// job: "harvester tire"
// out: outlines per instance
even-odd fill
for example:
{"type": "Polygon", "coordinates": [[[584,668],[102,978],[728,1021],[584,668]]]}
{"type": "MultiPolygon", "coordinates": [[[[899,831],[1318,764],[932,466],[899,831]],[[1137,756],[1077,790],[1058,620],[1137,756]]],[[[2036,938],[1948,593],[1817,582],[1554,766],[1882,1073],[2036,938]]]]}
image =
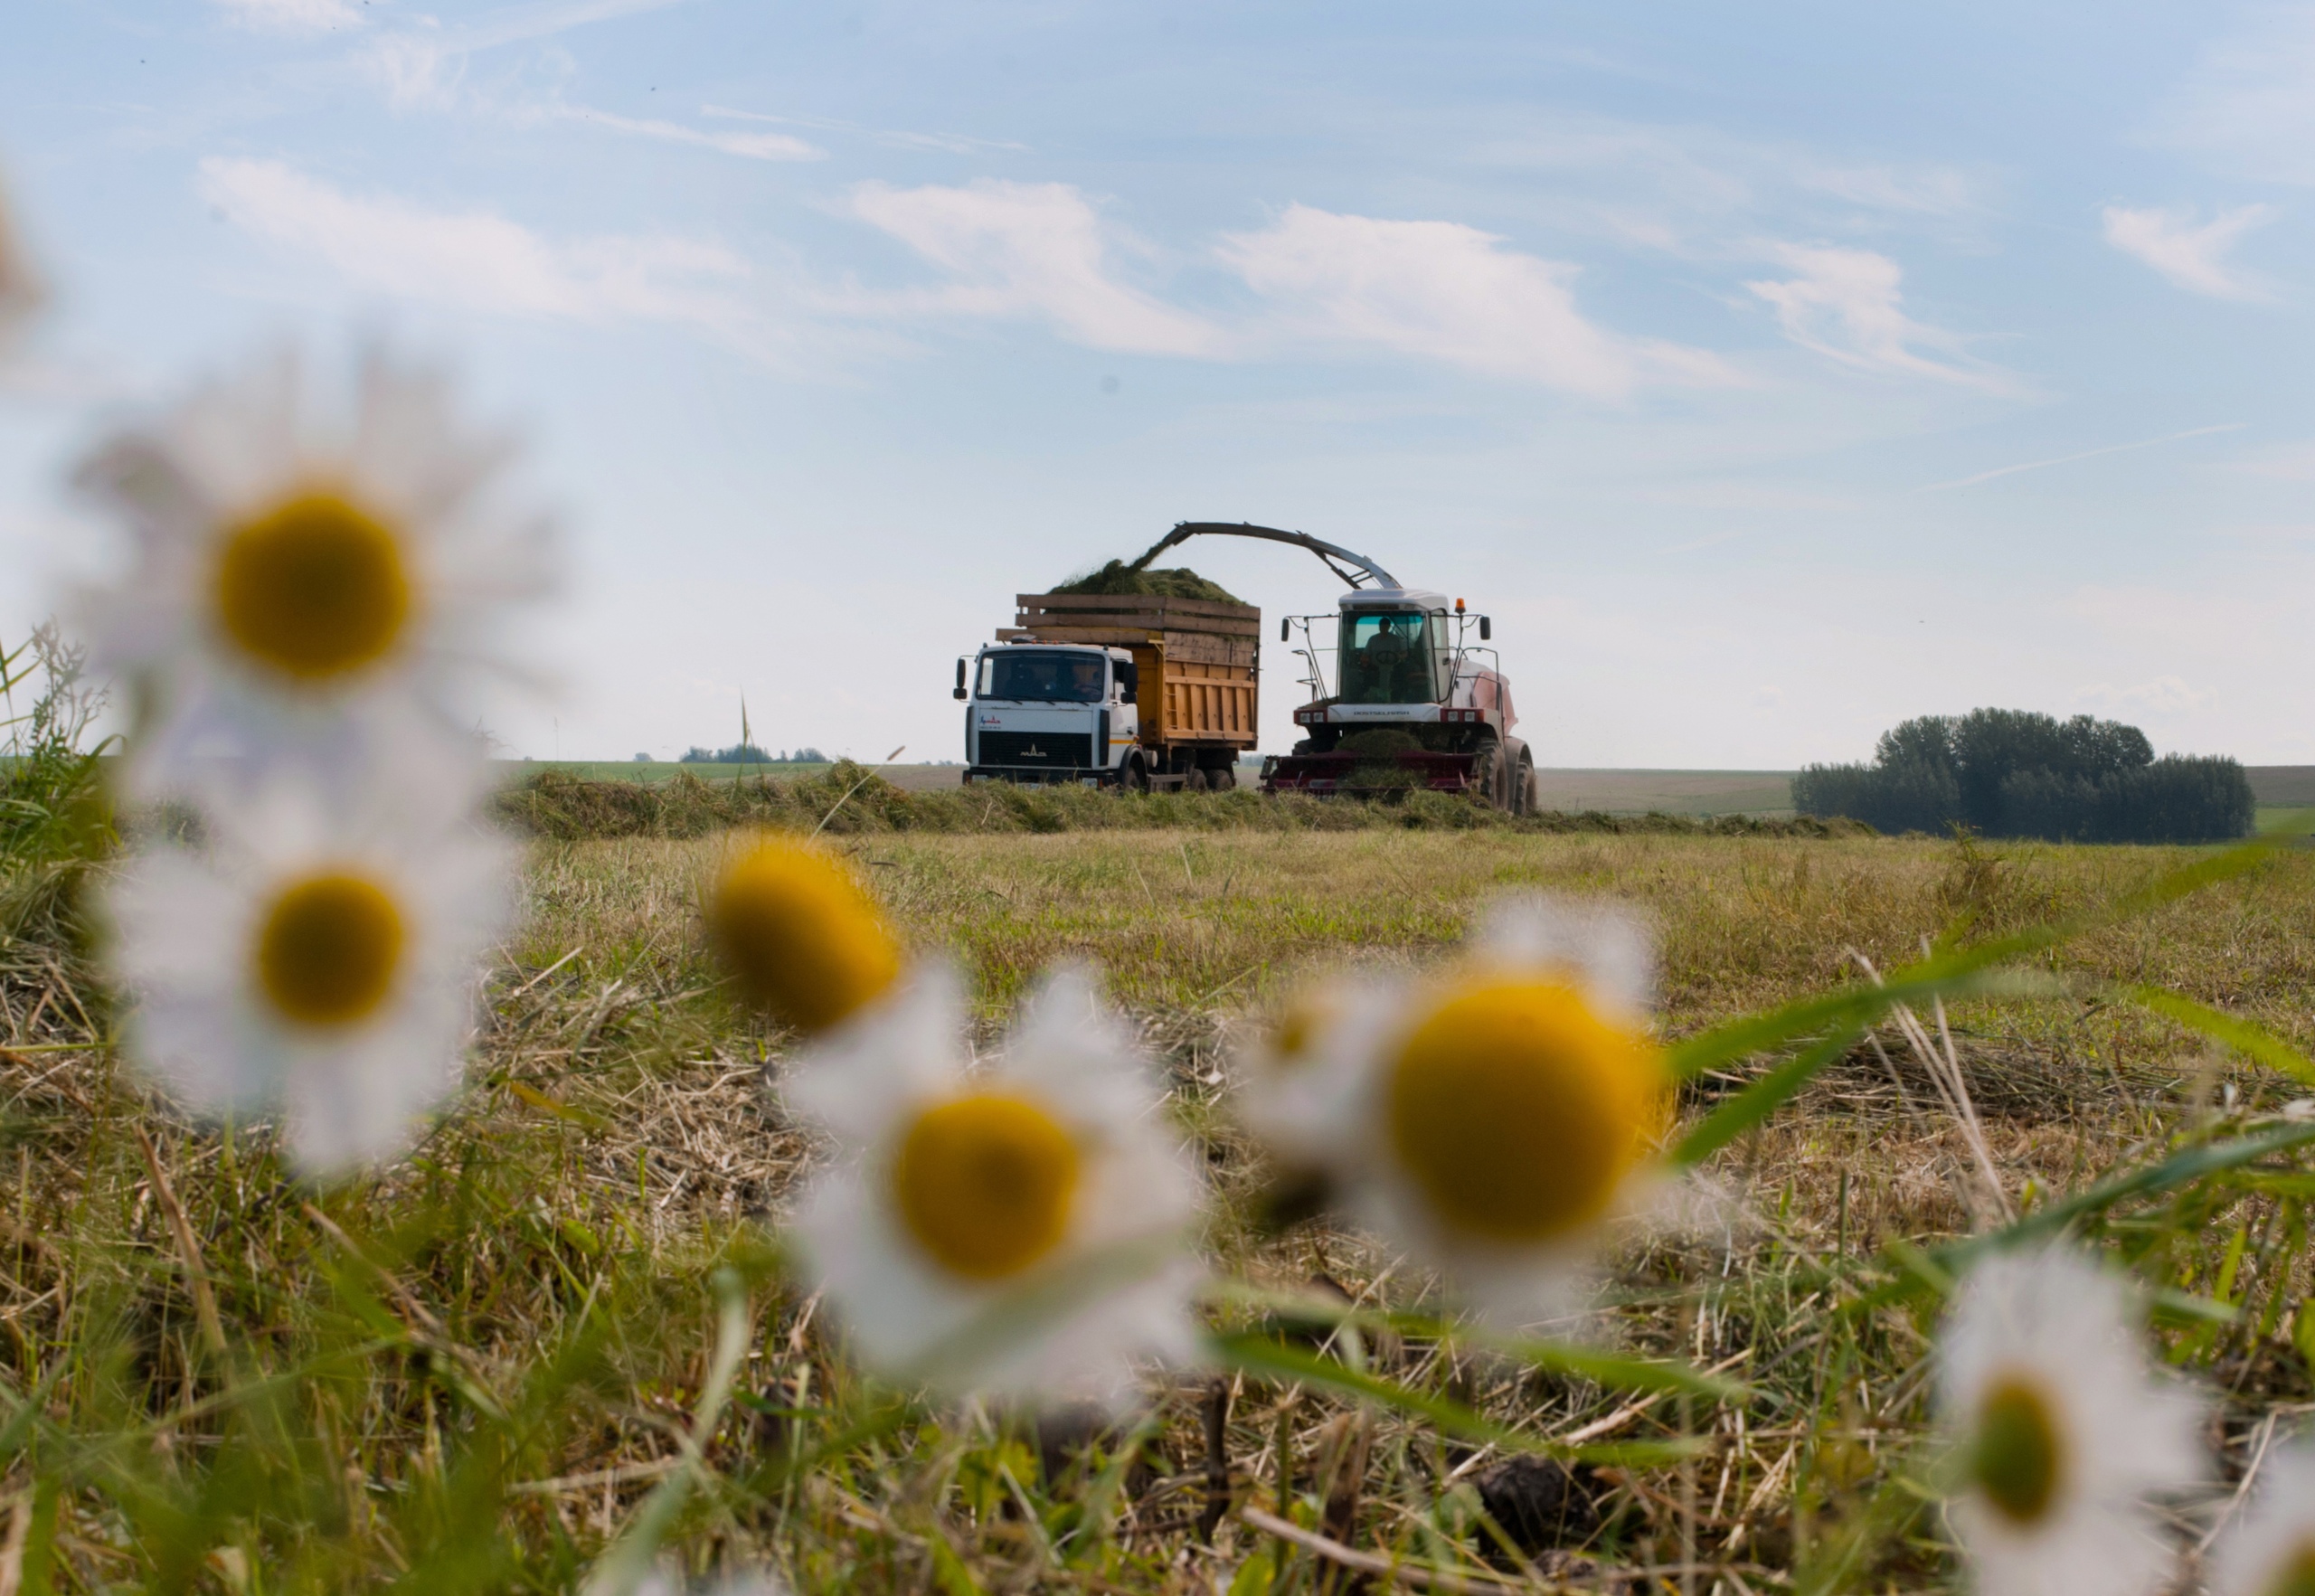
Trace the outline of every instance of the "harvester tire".
{"type": "Polygon", "coordinates": [[[1515,776],[1512,813],[1522,816],[1535,814],[1539,807],[1540,784],[1531,756],[1524,750],[1519,758],[1515,776]]]}
{"type": "Polygon", "coordinates": [[[1471,789],[1482,803],[1492,808],[1505,808],[1504,776],[1500,745],[1493,741],[1482,745],[1474,756],[1470,779],[1471,789]]]}

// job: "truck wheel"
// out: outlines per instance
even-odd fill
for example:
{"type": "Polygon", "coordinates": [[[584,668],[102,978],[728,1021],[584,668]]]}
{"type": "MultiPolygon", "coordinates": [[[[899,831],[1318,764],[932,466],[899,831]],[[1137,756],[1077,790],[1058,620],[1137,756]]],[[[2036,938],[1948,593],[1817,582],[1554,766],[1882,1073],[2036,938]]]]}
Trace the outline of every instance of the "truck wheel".
{"type": "Polygon", "coordinates": [[[1207,772],[1209,785],[1214,791],[1226,791],[1234,790],[1237,785],[1234,766],[1214,767],[1207,772]]]}
{"type": "Polygon", "coordinates": [[[1137,752],[1129,755],[1120,773],[1118,787],[1120,793],[1148,793],[1150,785],[1147,767],[1140,755],[1137,752]]]}
{"type": "Polygon", "coordinates": [[[1207,773],[1204,769],[1194,766],[1186,773],[1183,785],[1186,791],[1203,792],[1208,789],[1207,773]]]}

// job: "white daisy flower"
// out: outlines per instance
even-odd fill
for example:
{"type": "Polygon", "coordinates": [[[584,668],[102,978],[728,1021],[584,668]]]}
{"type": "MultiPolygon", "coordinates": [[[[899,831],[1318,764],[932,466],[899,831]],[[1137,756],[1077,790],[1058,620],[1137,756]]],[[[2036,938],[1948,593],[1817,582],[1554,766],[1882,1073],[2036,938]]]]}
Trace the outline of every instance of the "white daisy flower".
{"type": "Polygon", "coordinates": [[[2277,1454],[2266,1463],[2249,1512],[2230,1529],[2211,1555],[2209,1596],[2308,1596],[2315,1591],[2315,1446],[2304,1442],[2277,1454]]]}
{"type": "Polygon", "coordinates": [[[1651,1195],[1644,1171],[1663,1126],[1669,1085],[1644,1021],[1650,980],[1649,940],[1637,922],[1612,908],[1528,897],[1499,905],[1475,940],[1470,954],[1444,976],[1424,981],[1370,973],[1320,987],[1289,1012],[1277,1040],[1255,1055],[1243,1108],[1248,1123],[1291,1170],[1323,1178],[1347,1215],[1422,1263],[1440,1269],[1494,1317],[1526,1323],[1577,1307],[1598,1243],[1611,1223],[1638,1214],[1651,1195]]]}
{"type": "Polygon", "coordinates": [[[810,843],[763,833],[729,845],[702,897],[701,911],[710,947],[742,999],[808,1034],[827,1034],[868,1008],[895,987],[902,971],[902,949],[870,897],[844,863],[810,843]]]}
{"type": "Polygon", "coordinates": [[[1081,970],[1063,969],[1032,996],[1008,1048],[986,1070],[968,1071],[963,1055],[964,1008],[955,975],[933,965],[875,1015],[802,1060],[782,1095],[835,1136],[839,1153],[803,1197],[796,1227],[804,1251],[865,1359],[890,1374],[965,1395],[1123,1403],[1141,1361],[1186,1362],[1196,1345],[1189,1297],[1201,1270],[1186,1249],[1196,1212],[1196,1182],[1162,1122],[1161,1095],[1148,1067],[1081,970]]]}
{"type": "Polygon", "coordinates": [[[132,859],[108,894],[116,973],[133,1003],[127,1027],[130,1054],[193,1110],[213,1116],[278,1110],[297,1162],[313,1172],[331,1172],[394,1153],[406,1145],[420,1117],[457,1086],[475,1019],[479,961],[508,918],[512,855],[506,845],[467,825],[416,828],[383,801],[350,808],[312,784],[286,774],[250,795],[203,855],[167,847],[132,859]]]}
{"type": "Polygon", "coordinates": [[[549,584],[548,532],[541,516],[504,504],[495,489],[512,451],[501,439],[472,437],[454,424],[447,381],[371,353],[339,403],[314,392],[296,355],[285,354],[203,388],[149,426],[115,437],[80,467],[79,482],[122,513],[135,535],[133,567],[114,585],[85,600],[92,665],[127,675],[141,697],[145,722],[129,758],[131,785],[144,794],[200,789],[214,770],[298,750],[315,770],[342,770],[346,751],[366,734],[408,737],[413,719],[455,728],[468,711],[460,678],[479,665],[514,669],[501,656],[508,602],[537,597],[549,584]]]}
{"type": "Polygon", "coordinates": [[[1964,1283],[1939,1341],[1940,1411],[1955,1443],[1964,1487],[1950,1511],[1985,1596],[2143,1596],[2168,1585],[2174,1559],[2148,1520],[2146,1497],[2192,1484],[2201,1477],[2196,1404],[2183,1391],[2154,1382],[2139,1337],[2124,1282],[2067,1250],[1998,1254],[1975,1269],[1964,1283]]]}
{"type": "Polygon", "coordinates": [[[5,350],[12,335],[42,302],[45,296],[11,219],[4,186],[0,188],[0,352],[5,350]]]}

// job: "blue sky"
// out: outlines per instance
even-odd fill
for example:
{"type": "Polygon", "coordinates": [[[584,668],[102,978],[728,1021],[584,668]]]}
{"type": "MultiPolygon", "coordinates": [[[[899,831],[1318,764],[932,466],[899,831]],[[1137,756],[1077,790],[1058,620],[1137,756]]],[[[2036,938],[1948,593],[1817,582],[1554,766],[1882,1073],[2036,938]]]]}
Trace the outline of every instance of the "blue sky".
{"type": "MultiPolygon", "coordinates": [[[[516,425],[570,534],[571,592],[534,635],[559,691],[483,707],[510,749],[546,758],[666,754],[736,734],[742,693],[763,741],[957,758],[950,662],[1009,619],[1011,597],[1146,545],[1177,519],[1243,519],[1310,530],[1488,611],[1543,763],[1761,768],[1857,756],[1895,719],[1989,704],[2131,719],[2162,749],[2315,763],[2301,663],[2315,626],[2315,5],[771,5],[760,0],[574,0],[429,9],[415,0],[56,0],[11,11],[0,55],[0,171],[52,301],[0,376],[0,626],[20,630],[114,546],[61,488],[61,467],[112,419],[288,335],[330,351],[378,333],[458,367],[480,418],[516,425]]],[[[1292,550],[1191,544],[1187,558],[1274,615],[1330,607],[1333,580],[1292,550]]],[[[1265,746],[1289,741],[1293,684],[1273,662],[1265,746]]]]}

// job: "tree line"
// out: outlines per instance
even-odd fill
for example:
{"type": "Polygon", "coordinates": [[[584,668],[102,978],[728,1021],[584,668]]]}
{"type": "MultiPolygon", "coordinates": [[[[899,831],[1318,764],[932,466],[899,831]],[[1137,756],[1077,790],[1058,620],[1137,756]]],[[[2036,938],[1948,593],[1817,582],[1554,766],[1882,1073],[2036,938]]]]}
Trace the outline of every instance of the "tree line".
{"type": "Polygon", "coordinates": [[[1962,716],[1923,716],[1882,733],[1872,763],[1809,764],[1791,782],[1794,807],[1800,815],[1859,819],[1884,832],[1948,832],[1959,826],[1980,836],[2077,842],[2180,843],[2228,839],[2251,833],[2256,804],[2244,767],[2233,758],[2169,755],[2158,759],[2142,731],[2082,714],[2065,721],[2034,712],[1980,708],[1962,716]]]}
{"type": "Polygon", "coordinates": [[[775,755],[751,741],[743,741],[725,748],[712,750],[694,745],[685,751],[678,762],[721,764],[824,764],[832,762],[821,751],[810,746],[798,747],[791,752],[784,751],[775,755]]]}

